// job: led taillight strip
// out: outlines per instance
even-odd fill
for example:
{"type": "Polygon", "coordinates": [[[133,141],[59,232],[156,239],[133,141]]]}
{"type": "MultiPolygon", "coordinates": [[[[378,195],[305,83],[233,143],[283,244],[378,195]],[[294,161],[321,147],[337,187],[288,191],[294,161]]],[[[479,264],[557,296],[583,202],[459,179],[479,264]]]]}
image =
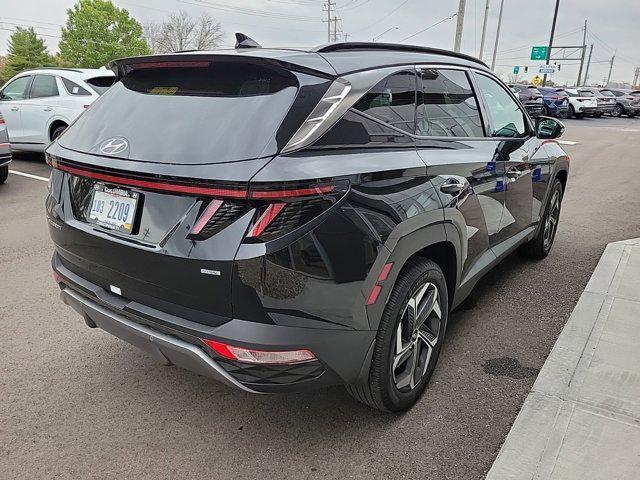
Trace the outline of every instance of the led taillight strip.
{"type": "Polygon", "coordinates": [[[168,192],[217,197],[234,198],[247,198],[247,192],[244,188],[238,190],[190,185],[135,179],[90,171],[58,163],[54,166],[59,170],[75,175],[125,186],[133,186],[145,189],[168,192]]]}

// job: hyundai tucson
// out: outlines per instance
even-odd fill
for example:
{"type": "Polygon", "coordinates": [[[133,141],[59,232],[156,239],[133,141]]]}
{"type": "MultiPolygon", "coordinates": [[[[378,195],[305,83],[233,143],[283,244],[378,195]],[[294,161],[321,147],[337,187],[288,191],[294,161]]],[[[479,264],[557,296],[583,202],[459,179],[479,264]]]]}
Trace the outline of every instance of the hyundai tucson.
{"type": "Polygon", "coordinates": [[[481,277],[514,250],[539,260],[548,255],[555,237],[570,160],[555,140],[565,129],[557,119],[539,117],[534,123],[512,92],[482,62],[462,54],[430,48],[374,43],[336,43],[308,50],[262,48],[242,35],[235,49],[127,58],[111,62],[117,82],[47,149],[47,161],[52,167],[51,190],[46,202],[49,230],[56,248],[51,262],[63,301],[78,312],[90,328],[98,327],[143,349],[165,364],[180,366],[248,392],[277,393],[341,384],[359,401],[383,411],[405,411],[420,398],[435,367],[444,341],[449,313],[464,300],[481,277]]]}

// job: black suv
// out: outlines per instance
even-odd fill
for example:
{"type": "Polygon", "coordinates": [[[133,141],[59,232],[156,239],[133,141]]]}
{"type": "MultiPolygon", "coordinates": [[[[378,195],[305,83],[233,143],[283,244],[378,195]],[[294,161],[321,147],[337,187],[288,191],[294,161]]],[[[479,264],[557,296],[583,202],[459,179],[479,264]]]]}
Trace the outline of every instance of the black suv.
{"type": "Polygon", "coordinates": [[[285,392],[343,383],[356,399],[381,410],[400,411],[413,405],[424,390],[442,348],[449,312],[461,303],[481,277],[514,249],[534,258],[544,258],[553,244],[570,160],[554,140],[564,129],[559,121],[542,117],[534,124],[510,90],[482,62],[464,55],[430,48],[364,43],[336,43],[310,50],[246,48],[121,59],[111,63],[118,81],[47,149],[47,162],[53,167],[46,209],[55,250],[52,263],[63,301],[79,312],[89,327],[99,327],[143,349],[162,362],[187,368],[248,392],[285,392]]]}

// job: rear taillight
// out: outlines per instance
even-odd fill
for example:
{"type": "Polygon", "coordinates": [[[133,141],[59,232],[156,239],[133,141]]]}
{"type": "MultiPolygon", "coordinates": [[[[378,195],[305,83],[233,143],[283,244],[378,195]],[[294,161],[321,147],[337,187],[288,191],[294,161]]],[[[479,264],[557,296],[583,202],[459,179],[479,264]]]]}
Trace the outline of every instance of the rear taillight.
{"type": "Polygon", "coordinates": [[[272,240],[283,236],[312,221],[317,218],[334,205],[346,194],[348,185],[342,181],[338,183],[328,184],[279,186],[273,187],[258,186],[250,188],[249,197],[256,207],[256,214],[244,241],[251,242],[262,242],[272,240]]]}
{"type": "Polygon", "coordinates": [[[5,124],[5,121],[1,113],[0,114],[0,124],[5,124]]]}
{"type": "Polygon", "coordinates": [[[316,360],[316,356],[311,351],[306,349],[278,351],[260,350],[246,348],[224,343],[210,339],[203,339],[204,344],[214,351],[218,355],[229,360],[233,360],[244,363],[257,364],[270,364],[275,365],[303,363],[316,360]]]}

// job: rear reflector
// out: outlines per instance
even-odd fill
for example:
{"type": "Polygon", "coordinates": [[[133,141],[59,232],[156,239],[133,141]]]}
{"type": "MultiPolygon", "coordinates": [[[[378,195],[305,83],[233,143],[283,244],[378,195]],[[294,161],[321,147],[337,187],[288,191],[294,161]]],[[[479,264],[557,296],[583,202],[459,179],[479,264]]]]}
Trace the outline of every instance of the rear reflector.
{"type": "Polygon", "coordinates": [[[393,265],[393,262],[389,262],[391,263],[386,263],[381,270],[378,278],[378,282],[384,282],[387,278],[390,272],[393,265]]]}
{"type": "Polygon", "coordinates": [[[377,300],[382,289],[382,286],[376,284],[372,289],[367,300],[366,305],[373,305],[377,300]]]}
{"type": "Polygon", "coordinates": [[[294,364],[307,362],[316,360],[315,356],[311,351],[304,349],[300,350],[280,351],[266,351],[250,349],[231,345],[209,339],[203,339],[204,343],[218,354],[224,358],[245,363],[260,364],[294,364]]]}

